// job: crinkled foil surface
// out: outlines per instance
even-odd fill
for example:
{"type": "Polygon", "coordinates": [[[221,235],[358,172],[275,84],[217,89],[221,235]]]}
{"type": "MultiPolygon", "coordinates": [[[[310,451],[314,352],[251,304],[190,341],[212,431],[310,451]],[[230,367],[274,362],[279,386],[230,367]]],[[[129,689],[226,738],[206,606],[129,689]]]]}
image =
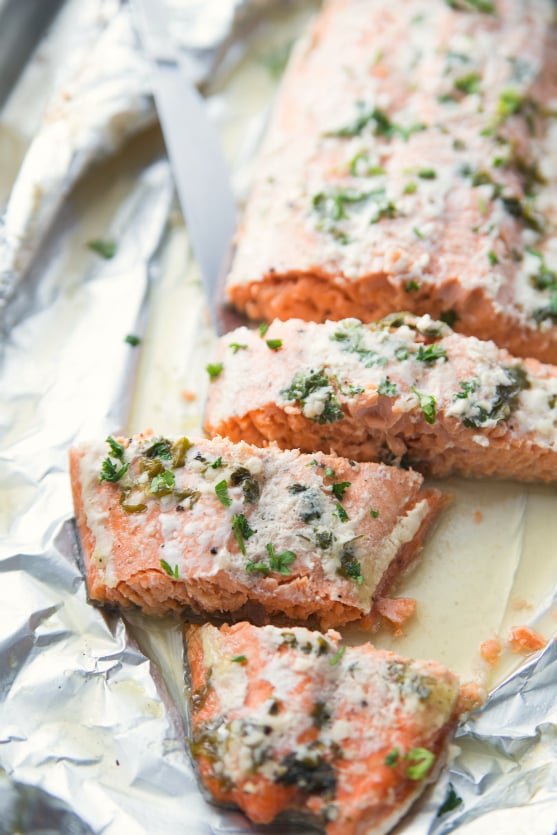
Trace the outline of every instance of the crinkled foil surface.
{"type": "MultiPolygon", "coordinates": [[[[68,447],[78,439],[154,427],[158,432],[199,432],[205,385],[203,370],[214,344],[197,273],[191,259],[149,93],[149,70],[137,45],[127,4],[113,0],[68,0],[0,117],[0,294],[2,337],[0,376],[0,833],[101,833],[108,835],[303,832],[294,824],[256,828],[239,815],[207,805],[197,787],[186,744],[187,711],[179,624],[105,614],[88,604],[79,560],[67,466],[68,447]],[[103,261],[85,246],[95,237],[117,241],[115,257],[103,261]],[[139,348],[124,341],[128,334],[141,335],[139,348]]],[[[450,765],[396,832],[415,835],[452,832],[551,835],[557,831],[557,646],[553,642],[510,674],[458,731],[450,765]],[[448,791],[457,799],[453,810],[438,814],[448,791]]],[[[240,198],[249,180],[249,166],[286,46],[316,6],[247,0],[169,0],[174,37],[191,60],[195,82],[208,89],[208,112],[221,128],[240,198]]],[[[448,566],[453,551],[463,570],[464,543],[448,539],[452,525],[473,526],[465,513],[480,501],[491,528],[494,585],[502,559],[512,563],[498,618],[477,633],[508,624],[509,598],[526,587],[527,611],[520,616],[551,634],[555,609],[554,522],[539,541],[533,533],[537,519],[551,515],[554,490],[455,485],[455,520],[446,522],[424,557],[425,568],[441,554],[448,566]],[[545,548],[544,569],[535,561],[545,548]],[[490,501],[498,506],[493,523],[490,501]]],[[[482,670],[473,663],[459,664],[459,630],[448,631],[446,645],[435,654],[465,676],[482,670]]],[[[458,588],[458,572],[438,596],[442,618],[453,605],[451,581],[458,588]]],[[[476,640],[463,608],[462,635],[469,634],[476,640]]],[[[479,597],[489,584],[489,572],[475,592],[479,597]]],[[[381,642],[403,651],[390,637],[381,642]]]]}

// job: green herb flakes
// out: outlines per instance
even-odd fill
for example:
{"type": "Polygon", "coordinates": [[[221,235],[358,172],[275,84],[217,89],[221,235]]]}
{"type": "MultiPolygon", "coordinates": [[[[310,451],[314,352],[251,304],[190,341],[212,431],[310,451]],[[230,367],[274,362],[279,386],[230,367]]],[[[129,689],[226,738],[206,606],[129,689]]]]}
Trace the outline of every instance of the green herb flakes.
{"type": "Polygon", "coordinates": [[[488,259],[491,265],[495,265],[499,263],[499,259],[495,253],[491,249],[488,253],[488,259]]]}
{"type": "Polygon", "coordinates": [[[209,375],[210,379],[213,380],[217,378],[221,373],[223,371],[224,365],[223,363],[210,363],[206,366],[206,370],[209,375]]]}
{"type": "Polygon", "coordinates": [[[163,470],[162,472],[154,476],[150,485],[150,492],[159,496],[165,495],[171,492],[175,485],[175,474],[170,470],[163,470]]]}
{"type": "Polygon", "coordinates": [[[319,391],[321,396],[322,409],[311,414],[310,419],[322,424],[333,422],[344,418],[344,414],[334,392],[329,379],[323,369],[317,369],[305,374],[301,372],[296,373],[289,388],[281,391],[281,396],[290,401],[297,400],[304,410],[306,403],[312,394],[319,391]]]}
{"type": "Polygon", "coordinates": [[[397,385],[390,380],[388,376],[380,382],[377,390],[379,395],[391,397],[395,397],[397,394],[397,385]]]}
{"type": "Polygon", "coordinates": [[[347,489],[351,486],[351,482],[341,482],[332,485],[332,491],[335,497],[341,502],[347,489]]]}
{"type": "Polygon", "coordinates": [[[141,342],[141,338],[140,337],[133,334],[127,334],[124,340],[125,343],[131,345],[129,346],[135,347],[139,346],[141,342]]]}
{"type": "Polygon", "coordinates": [[[269,563],[271,570],[276,571],[282,575],[288,575],[291,573],[288,566],[293,563],[296,558],[296,554],[290,550],[286,550],[278,554],[275,553],[273,544],[269,542],[266,546],[269,558],[269,563]]]}
{"type": "Polygon", "coordinates": [[[432,168],[425,167],[420,169],[416,172],[418,177],[422,179],[429,180],[436,179],[437,175],[436,171],[432,168]]]}
{"type": "Polygon", "coordinates": [[[346,511],[338,501],[335,503],[336,511],[335,515],[337,515],[341,522],[345,522],[349,520],[349,517],[346,511]]]}
{"type": "Polygon", "coordinates": [[[394,767],[398,764],[400,756],[399,748],[394,748],[387,754],[384,760],[384,765],[390,767],[394,767]]]}
{"type": "Polygon", "coordinates": [[[234,354],[238,353],[238,351],[243,350],[247,350],[248,345],[234,342],[229,344],[229,346],[232,350],[234,354]]]}
{"type": "Polygon", "coordinates": [[[278,350],[282,347],[282,343],[283,344],[281,339],[268,339],[267,338],[266,343],[269,348],[270,349],[274,351],[278,350]]]}
{"type": "Polygon", "coordinates": [[[259,325],[258,331],[261,338],[266,334],[269,328],[269,323],[263,322],[259,325]]]}
{"type": "Polygon", "coordinates": [[[454,80],[454,88],[465,95],[469,95],[479,93],[481,88],[481,76],[477,73],[471,72],[463,76],[459,77],[454,80]]]}
{"type": "Polygon", "coordinates": [[[167,575],[175,579],[179,579],[179,570],[178,565],[175,565],[174,570],[165,559],[160,559],[160,565],[167,575]]]}
{"type": "Polygon", "coordinates": [[[380,514],[380,512],[379,511],[374,509],[375,508],[370,508],[370,515],[374,518],[378,518],[380,514]]]}
{"type": "Polygon", "coordinates": [[[107,457],[103,462],[101,467],[100,482],[104,481],[113,483],[119,481],[129,469],[129,464],[125,463],[119,468],[111,459],[107,457]]]}
{"type": "Polygon", "coordinates": [[[115,255],[117,250],[117,246],[115,241],[111,240],[98,239],[94,239],[87,242],[87,248],[106,260],[112,259],[115,255]]]}
{"type": "Polygon", "coordinates": [[[246,571],[250,574],[257,572],[266,575],[269,573],[269,567],[265,563],[252,561],[251,560],[246,563],[246,571]]]}
{"type": "Polygon", "coordinates": [[[420,407],[427,423],[431,425],[435,423],[436,415],[436,402],[434,396],[421,393],[411,386],[413,392],[418,399],[420,407]]]}
{"type": "Polygon", "coordinates": [[[330,666],[334,666],[339,663],[346,651],[346,646],[343,646],[337,651],[329,661],[330,666]]]}
{"type": "Polygon", "coordinates": [[[431,365],[439,360],[448,360],[445,349],[435,343],[426,347],[420,345],[416,354],[416,359],[428,365],[431,365]]]}
{"type": "Polygon", "coordinates": [[[463,803],[462,798],[458,796],[452,784],[450,782],[448,785],[447,793],[443,802],[440,806],[437,812],[437,817],[440,817],[455,809],[463,803]]]}
{"type": "Polygon", "coordinates": [[[246,665],[248,660],[246,656],[244,655],[238,655],[231,658],[231,661],[242,665],[246,665]]]}
{"type": "Polygon", "coordinates": [[[222,456],[218,456],[211,464],[210,467],[213,469],[217,469],[223,466],[222,460],[222,456]]]}
{"type": "Polygon", "coordinates": [[[428,774],[435,760],[435,755],[427,749],[418,747],[411,750],[406,756],[406,760],[410,763],[406,770],[407,777],[412,780],[421,780],[428,774]]]}
{"type": "Polygon", "coordinates": [[[129,468],[129,464],[124,462],[125,447],[114,439],[111,435],[105,439],[111,449],[108,457],[103,460],[101,467],[101,471],[99,479],[100,482],[107,482],[114,483],[118,481],[125,475],[129,468]],[[109,456],[115,458],[122,466],[118,466],[109,456]]]}
{"type": "Polygon", "coordinates": [[[410,181],[412,182],[407,183],[404,188],[403,190],[403,194],[414,194],[417,190],[418,185],[414,181],[410,181]]]}
{"type": "Polygon", "coordinates": [[[255,532],[250,526],[244,514],[234,514],[232,518],[232,526],[234,534],[240,550],[243,555],[246,555],[245,543],[244,541],[250,538],[255,532]]]}
{"type": "Polygon", "coordinates": [[[215,492],[217,497],[223,506],[227,507],[232,504],[232,500],[228,493],[228,489],[226,480],[222,480],[215,485],[215,492]]]}

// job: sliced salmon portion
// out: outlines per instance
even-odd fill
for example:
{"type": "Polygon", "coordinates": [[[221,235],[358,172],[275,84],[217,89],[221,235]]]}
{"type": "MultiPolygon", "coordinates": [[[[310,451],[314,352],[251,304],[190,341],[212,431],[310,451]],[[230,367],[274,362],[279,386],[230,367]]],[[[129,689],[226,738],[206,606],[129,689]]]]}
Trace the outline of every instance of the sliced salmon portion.
{"type": "Polygon", "coordinates": [[[361,464],[331,455],[304,456],[295,450],[284,452],[273,445],[265,449],[223,439],[168,439],[148,433],[129,439],[108,439],[108,443],[85,444],[71,450],[71,482],[90,598],[101,604],[138,607],[154,615],[185,609],[213,616],[249,616],[266,622],[271,616],[335,626],[363,617],[372,611],[374,598],[384,594],[421,549],[428,530],[446,499],[437,490],[422,490],[422,476],[383,465],[361,464]]]}
{"type": "Polygon", "coordinates": [[[534,360],[519,360],[491,342],[456,334],[445,323],[402,313],[375,324],[364,324],[354,319],[318,324],[299,320],[275,321],[263,337],[243,327],[222,337],[218,351],[223,370],[211,385],[205,419],[206,431],[261,445],[274,441],[282,447],[298,447],[304,452],[333,450],[354,460],[409,464],[425,474],[441,478],[453,474],[473,477],[488,476],[540,482],[557,480],[557,368],[534,360]],[[235,353],[230,346],[236,342],[245,346],[235,353]]]}
{"type": "Polygon", "coordinates": [[[557,164],[557,42],[552,1],[496,0],[486,3],[409,0],[330,0],[294,53],[277,102],[240,230],[227,290],[229,302],[255,319],[296,318],[318,321],[356,317],[368,322],[400,309],[450,318],[461,332],[497,342],[515,354],[557,363],[557,164]]]}
{"type": "Polygon", "coordinates": [[[289,631],[272,626],[257,627],[244,622],[231,626],[191,626],[185,631],[192,690],[192,751],[203,786],[215,802],[236,804],[256,823],[269,823],[284,811],[307,812],[322,825],[328,835],[353,835],[388,832],[441,768],[458,715],[459,683],[455,676],[439,663],[409,660],[369,645],[341,646],[340,635],[332,630],[323,635],[297,626],[289,631]]]}

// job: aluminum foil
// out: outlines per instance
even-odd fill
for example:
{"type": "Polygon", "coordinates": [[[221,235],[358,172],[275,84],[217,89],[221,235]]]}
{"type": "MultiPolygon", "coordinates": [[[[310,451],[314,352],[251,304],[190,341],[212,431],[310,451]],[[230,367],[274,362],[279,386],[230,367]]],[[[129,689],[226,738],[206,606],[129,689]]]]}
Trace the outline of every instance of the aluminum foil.
{"type": "MultiPolygon", "coordinates": [[[[238,833],[305,831],[300,826],[253,827],[239,814],[208,806],[198,789],[185,743],[186,712],[180,627],[174,622],[149,621],[137,614],[125,620],[88,605],[79,559],[67,469],[67,448],[80,438],[100,437],[126,427],[139,352],[124,341],[127,334],[142,334],[176,227],[171,173],[156,141],[134,162],[125,150],[103,181],[102,201],[93,187],[76,196],[75,184],[94,161],[112,154],[153,118],[145,70],[124,5],[108,1],[81,0],[84,17],[83,37],[65,63],[42,127],[30,147],[11,196],[0,241],[6,315],[0,370],[0,491],[0,833],[91,833],[112,835],[238,833]],[[82,243],[101,219],[118,245],[115,257],[104,262],[87,253],[82,243]],[[102,203],[100,214],[88,205],[91,193],[102,203]],[[93,43],[97,60],[82,61],[93,43]],[[67,103],[62,92],[70,84],[73,97],[67,103]],[[80,130],[70,130],[73,118],[80,130]]],[[[557,831],[557,701],[557,646],[554,642],[501,685],[459,730],[450,766],[396,831],[416,835],[453,832],[552,835],[557,831]],[[452,797],[454,809],[438,814],[447,796],[452,797]]],[[[197,59],[201,81],[222,62],[223,46],[230,50],[262,3],[220,0],[204,3],[173,0],[177,38],[197,59]]],[[[194,319],[204,316],[194,275],[195,292],[194,319]]]]}

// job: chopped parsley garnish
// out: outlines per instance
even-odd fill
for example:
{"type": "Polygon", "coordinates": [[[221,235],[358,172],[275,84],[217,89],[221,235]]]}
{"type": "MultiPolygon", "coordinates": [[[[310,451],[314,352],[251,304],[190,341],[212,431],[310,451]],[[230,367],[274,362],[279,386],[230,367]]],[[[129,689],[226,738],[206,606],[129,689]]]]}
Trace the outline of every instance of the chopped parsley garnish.
{"type": "Polygon", "coordinates": [[[106,260],[111,260],[115,255],[117,250],[117,246],[114,240],[93,239],[93,240],[87,242],[87,247],[98,255],[106,260]]]}
{"type": "Polygon", "coordinates": [[[467,399],[469,395],[477,391],[480,382],[474,379],[469,381],[460,381],[460,388],[462,390],[454,395],[454,399],[467,399]]]}
{"type": "Polygon", "coordinates": [[[175,485],[175,474],[170,470],[163,470],[162,472],[154,476],[151,482],[150,488],[150,492],[156,495],[164,495],[170,493],[175,485]]]}
{"type": "Polygon", "coordinates": [[[482,79],[478,73],[474,72],[471,72],[454,80],[454,86],[458,91],[466,95],[474,94],[480,92],[480,87],[482,79]]]}
{"type": "Polygon", "coordinates": [[[117,459],[123,463],[125,451],[125,447],[114,439],[112,436],[109,436],[105,439],[108,444],[110,448],[110,453],[113,457],[117,459]]]}
{"type": "Polygon", "coordinates": [[[400,753],[398,748],[393,748],[387,755],[384,760],[384,765],[391,767],[395,767],[399,761],[400,753]]]}
{"type": "Polygon", "coordinates": [[[369,154],[363,150],[356,153],[356,154],[349,163],[349,172],[353,177],[362,176],[380,176],[385,174],[385,169],[380,166],[371,164],[369,158],[369,154]]]}
{"type": "Polygon", "coordinates": [[[229,346],[232,350],[234,354],[238,353],[239,350],[246,350],[248,346],[246,344],[242,344],[234,342],[229,344],[229,346]]]}
{"type": "Polygon", "coordinates": [[[458,319],[458,315],[455,310],[450,309],[442,312],[439,316],[439,319],[450,327],[452,328],[458,319]]]}
{"type": "Polygon", "coordinates": [[[105,439],[110,448],[110,455],[123,465],[120,467],[112,461],[110,457],[105,458],[101,466],[101,473],[99,479],[100,483],[104,481],[114,483],[122,478],[129,469],[129,464],[124,462],[125,447],[114,439],[111,435],[105,439]]]}
{"type": "Polygon", "coordinates": [[[343,646],[337,651],[329,661],[329,664],[332,666],[336,665],[342,658],[346,651],[346,646],[343,646]]]}
{"type": "Polygon", "coordinates": [[[404,361],[409,357],[408,349],[404,346],[399,346],[395,351],[395,357],[399,362],[404,361]]]}
{"type": "Polygon", "coordinates": [[[172,443],[168,440],[162,440],[156,442],[149,447],[144,453],[147,458],[152,459],[158,458],[164,460],[172,460],[172,443]]]}
{"type": "Polygon", "coordinates": [[[551,296],[548,304],[535,310],[532,315],[535,321],[539,324],[547,319],[557,322],[557,293],[553,292],[551,296]]]}
{"type": "Polygon", "coordinates": [[[256,572],[266,575],[269,573],[269,567],[265,563],[259,562],[255,562],[250,560],[246,564],[246,570],[249,574],[256,572]]]}
{"type": "Polygon", "coordinates": [[[281,391],[281,396],[288,400],[296,400],[304,407],[309,397],[316,392],[323,390],[321,398],[323,409],[309,418],[320,424],[328,423],[343,419],[344,414],[335,395],[329,379],[322,368],[305,374],[301,372],[296,373],[289,388],[281,391]]]}
{"type": "Polygon", "coordinates": [[[255,532],[250,526],[244,514],[235,514],[232,518],[232,527],[240,550],[243,555],[246,555],[244,540],[249,539],[255,532]]]}
{"type": "Polygon", "coordinates": [[[160,565],[163,570],[171,577],[177,579],[179,578],[179,569],[177,563],[173,569],[166,560],[160,558],[160,565]]]}
{"type": "Polygon", "coordinates": [[[407,777],[412,780],[419,780],[425,777],[429,772],[435,760],[435,755],[427,749],[418,747],[411,750],[406,756],[406,760],[410,763],[406,770],[407,777]]]}
{"type": "Polygon", "coordinates": [[[437,175],[435,170],[432,168],[420,168],[416,173],[419,178],[429,180],[436,179],[437,175]]]}
{"type": "Polygon", "coordinates": [[[495,6],[492,0],[446,0],[447,4],[452,8],[458,11],[468,11],[466,12],[476,11],[488,14],[495,14],[495,6]]]}
{"type": "Polygon", "coordinates": [[[507,384],[500,384],[496,386],[495,395],[488,409],[476,403],[472,405],[471,412],[461,420],[466,428],[477,428],[482,426],[486,421],[491,420],[498,422],[509,418],[519,405],[520,392],[530,387],[530,382],[526,371],[521,365],[504,367],[509,380],[507,384]]]}
{"type": "Polygon", "coordinates": [[[349,518],[347,512],[339,502],[335,503],[336,510],[336,514],[341,522],[346,522],[349,518]]]}
{"type": "Polygon", "coordinates": [[[259,329],[259,334],[261,338],[265,335],[269,328],[269,323],[263,322],[259,325],[258,331],[259,329]]]}
{"type": "Polygon", "coordinates": [[[389,139],[396,135],[400,135],[406,142],[414,132],[426,130],[424,123],[419,123],[405,127],[393,123],[387,114],[379,108],[366,106],[365,101],[356,101],[356,115],[353,121],[342,127],[328,132],[327,136],[346,138],[357,136],[367,127],[371,127],[374,134],[389,139]]]}
{"type": "Polygon", "coordinates": [[[206,370],[212,380],[218,377],[222,371],[224,367],[224,363],[210,363],[206,366],[206,370]]]}
{"type": "Polygon", "coordinates": [[[367,347],[365,343],[365,337],[366,331],[362,323],[352,320],[344,320],[339,323],[338,328],[333,334],[331,340],[341,343],[341,350],[352,353],[356,353],[365,367],[379,366],[387,364],[388,360],[376,351],[367,347]]]}
{"type": "Polygon", "coordinates": [[[327,477],[335,477],[336,473],[335,472],[332,468],[327,466],[324,470],[324,476],[327,477]]]}
{"type": "Polygon", "coordinates": [[[222,458],[223,457],[219,456],[210,465],[212,469],[216,469],[222,467],[222,458]]]}
{"type": "Polygon", "coordinates": [[[232,657],[231,661],[235,663],[238,663],[243,665],[247,664],[247,657],[244,655],[238,655],[233,657],[232,657]]]}
{"type": "Polygon", "coordinates": [[[412,181],[406,184],[403,190],[403,194],[414,194],[417,190],[417,183],[416,183],[412,181]]]}
{"type": "Polygon", "coordinates": [[[332,491],[336,498],[340,501],[342,501],[345,491],[351,486],[351,482],[341,482],[332,485],[332,491]]]}
{"type": "Polygon", "coordinates": [[[392,397],[396,396],[397,392],[397,385],[391,381],[388,376],[380,382],[377,390],[379,395],[387,396],[392,397]]]}
{"type": "Polygon", "coordinates": [[[267,339],[266,342],[267,346],[272,350],[277,350],[281,348],[283,343],[281,339],[267,339]]]}
{"type": "Polygon", "coordinates": [[[416,354],[416,359],[430,365],[439,360],[447,360],[447,355],[445,349],[435,343],[426,347],[420,345],[416,354]]]}
{"type": "Polygon", "coordinates": [[[288,567],[296,558],[296,554],[290,550],[286,550],[278,554],[275,553],[273,543],[267,543],[266,547],[269,557],[269,563],[271,570],[276,571],[283,575],[288,575],[291,573],[288,567]]]}
{"type": "Polygon", "coordinates": [[[232,505],[232,500],[229,495],[226,480],[223,480],[215,485],[215,492],[217,497],[222,504],[226,507],[232,505]]]}
{"type": "Polygon", "coordinates": [[[425,419],[428,424],[434,424],[436,417],[436,402],[434,396],[421,393],[412,386],[412,390],[418,399],[420,407],[425,419]]]}
{"type": "Polygon", "coordinates": [[[136,335],[132,334],[128,334],[123,341],[133,347],[137,347],[141,342],[141,338],[136,335]]]}
{"type": "Polygon", "coordinates": [[[437,818],[453,810],[462,804],[462,798],[458,796],[452,784],[449,782],[447,793],[443,802],[437,812],[437,818]]]}
{"type": "MultiPolygon", "coordinates": [[[[405,283],[405,292],[413,292],[420,291],[421,287],[420,283],[414,280],[411,280],[405,283]]],[[[418,237],[423,239],[427,237],[416,228],[412,229],[417,236],[418,237]]]]}
{"type": "Polygon", "coordinates": [[[499,263],[499,259],[496,254],[496,253],[491,250],[488,253],[488,259],[491,265],[495,265],[499,263]]]}
{"type": "Polygon", "coordinates": [[[375,508],[370,508],[370,515],[374,518],[378,518],[380,514],[380,512],[379,511],[374,509],[375,508]]]}
{"type": "Polygon", "coordinates": [[[120,467],[107,457],[103,462],[101,468],[100,482],[106,481],[114,483],[122,478],[129,469],[129,464],[125,463],[120,467]]]}

